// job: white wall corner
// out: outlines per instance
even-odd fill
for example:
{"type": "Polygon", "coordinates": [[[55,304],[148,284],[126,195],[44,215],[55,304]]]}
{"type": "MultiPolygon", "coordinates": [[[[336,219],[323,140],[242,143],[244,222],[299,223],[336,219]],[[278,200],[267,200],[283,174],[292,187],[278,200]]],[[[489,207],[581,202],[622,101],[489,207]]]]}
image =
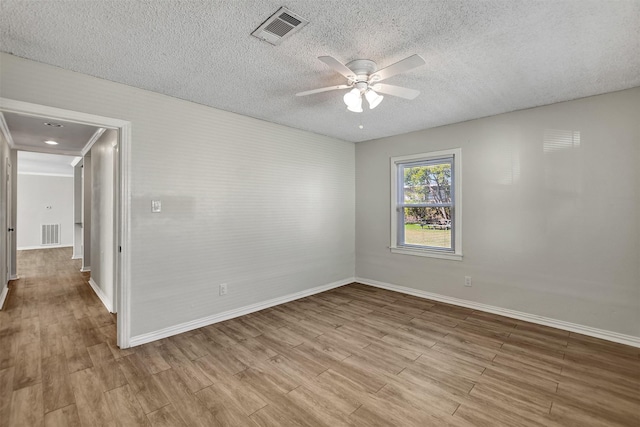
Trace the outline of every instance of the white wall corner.
{"type": "Polygon", "coordinates": [[[93,279],[94,278],[90,278],[88,283],[94,291],[103,304],[107,309],[110,313],[114,313],[113,309],[112,304],[109,300],[109,299],[106,295],[93,279]]]}
{"type": "Polygon", "coordinates": [[[354,281],[360,283],[376,287],[445,303],[473,309],[503,316],[572,332],[618,343],[640,348],[640,337],[618,333],[546,317],[489,305],[442,295],[407,287],[360,277],[356,277],[354,281]]]}
{"type": "Polygon", "coordinates": [[[231,319],[292,301],[340,287],[355,282],[354,277],[345,279],[316,287],[306,290],[271,299],[266,301],[227,311],[198,319],[144,334],[131,337],[129,341],[130,347],[133,347],[189,331],[223,321],[231,319]]]}
{"type": "Polygon", "coordinates": [[[8,143],[10,149],[14,149],[15,148],[15,144],[12,137],[11,133],[8,128],[4,115],[0,111],[0,131],[4,136],[8,143]]]}
{"type": "Polygon", "coordinates": [[[8,295],[9,288],[9,284],[7,283],[6,283],[2,292],[1,294],[0,292],[0,311],[4,306],[4,304],[6,299],[8,295]]]}

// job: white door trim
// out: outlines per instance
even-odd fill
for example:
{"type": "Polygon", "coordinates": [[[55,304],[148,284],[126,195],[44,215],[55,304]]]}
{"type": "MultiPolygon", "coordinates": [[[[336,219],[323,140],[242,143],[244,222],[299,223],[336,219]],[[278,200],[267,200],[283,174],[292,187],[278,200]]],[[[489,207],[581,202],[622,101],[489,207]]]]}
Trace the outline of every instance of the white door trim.
{"type": "MultiPolygon", "coordinates": [[[[13,255],[11,250],[13,246],[12,242],[14,238],[15,232],[13,232],[15,225],[13,224],[12,205],[12,164],[9,156],[6,160],[6,167],[4,180],[6,200],[6,226],[7,230],[6,233],[7,239],[5,247],[6,251],[6,255],[5,259],[6,265],[6,276],[3,281],[8,289],[8,283],[11,279],[11,270],[13,255]]],[[[2,302],[0,299],[0,309],[2,306],[2,302]]]]}
{"type": "Polygon", "coordinates": [[[130,322],[131,316],[130,303],[131,291],[130,287],[131,265],[130,259],[131,249],[130,221],[131,217],[130,175],[131,169],[130,159],[131,149],[131,122],[112,118],[63,109],[8,99],[0,97],[0,111],[33,116],[40,116],[94,126],[115,129],[119,132],[119,191],[119,212],[117,213],[120,224],[119,240],[114,243],[119,269],[115,277],[115,287],[117,298],[117,345],[121,348],[128,348],[131,334],[130,322]],[[121,246],[122,251],[118,252],[121,246]]]}

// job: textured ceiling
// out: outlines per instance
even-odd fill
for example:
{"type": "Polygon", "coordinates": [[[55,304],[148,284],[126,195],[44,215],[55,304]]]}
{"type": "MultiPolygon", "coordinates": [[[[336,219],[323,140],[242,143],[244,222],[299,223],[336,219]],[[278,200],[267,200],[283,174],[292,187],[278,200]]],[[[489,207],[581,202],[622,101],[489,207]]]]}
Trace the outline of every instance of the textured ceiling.
{"type": "Polygon", "coordinates": [[[640,86],[640,0],[460,1],[423,1],[356,0],[346,1],[288,0],[285,6],[311,22],[279,46],[272,46],[250,36],[251,32],[283,4],[281,0],[125,1],[0,1],[0,50],[22,57],[257,118],[351,141],[362,141],[607,92],[640,86]],[[384,82],[421,90],[421,95],[412,101],[386,96],[380,107],[359,114],[345,111],[341,90],[297,98],[295,92],[344,83],[344,79],[315,58],[327,54],[345,62],[359,58],[375,60],[380,69],[412,54],[421,54],[427,65],[384,82]]]}
{"type": "Polygon", "coordinates": [[[13,142],[16,149],[66,154],[80,154],[83,149],[98,129],[92,126],[56,120],[55,122],[64,126],[60,127],[52,127],[44,124],[49,121],[42,118],[12,113],[2,112],[13,142]],[[59,145],[52,146],[44,143],[45,140],[55,140],[59,145]]]}

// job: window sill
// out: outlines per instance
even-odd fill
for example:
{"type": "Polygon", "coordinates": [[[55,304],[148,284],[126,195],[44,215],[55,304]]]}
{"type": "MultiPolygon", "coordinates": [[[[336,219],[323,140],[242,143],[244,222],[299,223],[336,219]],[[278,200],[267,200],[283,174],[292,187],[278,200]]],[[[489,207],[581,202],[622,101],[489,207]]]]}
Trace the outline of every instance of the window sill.
{"type": "Polygon", "coordinates": [[[451,260],[462,261],[463,256],[459,252],[458,254],[452,253],[444,252],[422,249],[406,248],[398,247],[390,247],[391,252],[394,253],[415,256],[427,257],[434,258],[451,260]]]}

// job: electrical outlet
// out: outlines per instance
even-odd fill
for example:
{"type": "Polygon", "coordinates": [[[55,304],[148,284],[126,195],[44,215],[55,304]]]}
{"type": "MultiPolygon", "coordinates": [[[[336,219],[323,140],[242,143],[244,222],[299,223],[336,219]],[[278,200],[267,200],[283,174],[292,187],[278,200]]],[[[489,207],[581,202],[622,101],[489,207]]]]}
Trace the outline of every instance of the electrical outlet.
{"type": "Polygon", "coordinates": [[[464,285],[466,287],[471,287],[472,285],[472,280],[471,276],[465,276],[465,280],[464,285]]]}
{"type": "Polygon", "coordinates": [[[219,285],[219,295],[221,296],[226,295],[228,290],[227,285],[228,284],[224,283],[219,285]]]}

